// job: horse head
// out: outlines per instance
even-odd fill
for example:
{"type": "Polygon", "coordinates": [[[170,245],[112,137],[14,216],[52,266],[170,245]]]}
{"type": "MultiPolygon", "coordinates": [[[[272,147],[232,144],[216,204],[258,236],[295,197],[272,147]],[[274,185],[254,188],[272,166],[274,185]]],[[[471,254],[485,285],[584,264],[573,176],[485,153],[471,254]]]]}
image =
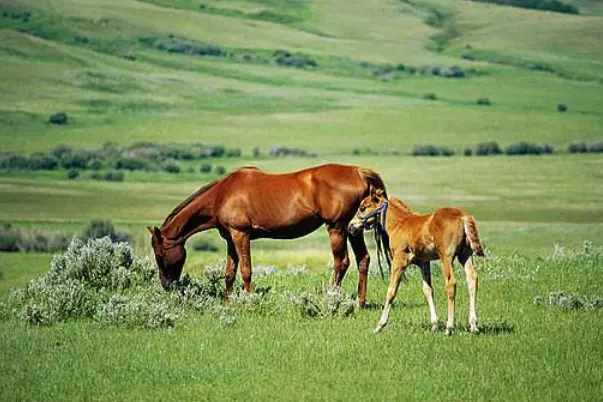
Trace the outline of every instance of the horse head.
{"type": "Polygon", "coordinates": [[[350,222],[348,226],[348,233],[355,234],[364,229],[370,229],[378,225],[384,225],[384,208],[386,208],[387,200],[384,190],[380,189],[371,189],[371,194],[362,200],[356,214],[350,222]]]}
{"type": "Polygon", "coordinates": [[[152,236],[151,242],[157,263],[160,282],[164,289],[168,290],[173,282],[178,281],[180,277],[186,257],[186,251],[182,243],[168,240],[164,237],[159,228],[155,227],[147,227],[152,236]]]}

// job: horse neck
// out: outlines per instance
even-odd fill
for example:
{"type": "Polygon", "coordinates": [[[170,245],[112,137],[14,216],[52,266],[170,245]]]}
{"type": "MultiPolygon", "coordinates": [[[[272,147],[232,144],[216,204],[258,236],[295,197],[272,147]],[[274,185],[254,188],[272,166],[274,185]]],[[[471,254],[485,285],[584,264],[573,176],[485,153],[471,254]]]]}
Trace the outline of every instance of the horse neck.
{"type": "Polygon", "coordinates": [[[180,243],[185,241],[194,234],[203,231],[216,227],[213,213],[215,197],[217,187],[214,182],[209,185],[204,187],[187,199],[175,209],[170,214],[161,227],[161,231],[165,239],[169,242],[176,242],[180,243]]]}

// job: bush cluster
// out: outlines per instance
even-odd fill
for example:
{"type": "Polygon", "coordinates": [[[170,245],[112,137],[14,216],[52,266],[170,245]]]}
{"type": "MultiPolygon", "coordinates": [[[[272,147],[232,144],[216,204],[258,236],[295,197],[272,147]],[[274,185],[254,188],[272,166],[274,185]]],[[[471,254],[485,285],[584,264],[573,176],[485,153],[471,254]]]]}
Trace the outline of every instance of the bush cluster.
{"type": "Polygon", "coordinates": [[[312,293],[308,292],[304,292],[299,295],[290,294],[286,294],[285,297],[289,302],[293,304],[302,317],[320,317],[324,318],[333,317],[345,317],[353,315],[355,311],[356,302],[353,296],[345,294],[340,287],[329,287],[323,289],[323,293],[320,299],[312,293]]]}
{"type": "Polygon", "coordinates": [[[599,153],[603,152],[603,140],[598,140],[589,143],[583,142],[573,142],[569,144],[568,149],[568,153],[599,153]]]}
{"type": "Polygon", "coordinates": [[[64,234],[36,229],[31,230],[27,230],[15,225],[8,223],[0,224],[0,251],[7,252],[52,252],[65,250],[70,242],[71,237],[64,234]]]}
{"type": "Polygon", "coordinates": [[[446,78],[467,78],[465,77],[480,75],[480,72],[473,68],[465,69],[463,67],[456,65],[449,67],[442,67],[437,65],[416,67],[401,63],[397,65],[389,64],[376,65],[368,62],[361,62],[361,67],[372,69],[374,77],[401,78],[408,76],[418,75],[423,76],[438,76],[446,78]]]}
{"type": "Polygon", "coordinates": [[[603,298],[597,296],[591,297],[575,294],[567,294],[561,290],[556,292],[550,292],[547,297],[536,296],[533,301],[535,305],[541,305],[545,304],[567,310],[590,309],[603,309],[603,298]]]}
{"type": "Polygon", "coordinates": [[[411,155],[416,156],[452,156],[455,152],[451,149],[446,147],[442,147],[429,144],[427,145],[415,145],[412,151],[411,150],[411,155]]]}
{"type": "Polygon", "coordinates": [[[139,38],[139,42],[155,49],[169,53],[190,55],[195,56],[224,57],[228,56],[228,53],[217,45],[202,43],[188,39],[179,37],[170,34],[167,38],[149,37],[143,37],[139,38]]]}
{"type": "Polygon", "coordinates": [[[219,158],[226,157],[233,158],[240,157],[242,153],[239,148],[230,149],[220,146],[207,146],[197,143],[187,145],[171,144],[159,144],[144,142],[140,142],[122,148],[116,144],[108,143],[97,149],[81,150],[75,150],[71,147],[66,145],[59,145],[47,153],[40,152],[29,155],[23,155],[15,153],[0,153],[0,169],[54,170],[59,169],[69,170],[68,178],[78,178],[80,170],[90,170],[95,171],[89,177],[96,180],[123,181],[124,177],[123,171],[165,171],[171,173],[179,173],[182,169],[178,162],[182,160],[201,160],[207,158],[219,158]],[[97,171],[111,169],[103,174],[97,171]]]}
{"type": "Polygon", "coordinates": [[[489,142],[485,142],[477,144],[475,151],[475,155],[482,156],[495,155],[499,155],[503,153],[502,149],[496,141],[491,141],[489,142]]]}
{"type": "Polygon", "coordinates": [[[318,63],[313,59],[305,55],[301,54],[295,54],[290,52],[286,50],[275,50],[273,54],[274,59],[277,64],[283,66],[300,68],[313,67],[317,67],[318,63]]]}
{"type": "Polygon", "coordinates": [[[288,157],[286,156],[295,157],[315,157],[319,155],[314,152],[310,152],[302,149],[296,148],[291,148],[283,146],[278,146],[274,145],[268,148],[268,155],[274,157],[288,157]]]}
{"type": "Polygon", "coordinates": [[[85,228],[83,231],[82,236],[83,239],[98,239],[108,237],[111,241],[116,242],[124,242],[131,243],[131,237],[129,233],[117,230],[114,226],[111,221],[105,220],[92,220],[85,228]]]}
{"type": "Polygon", "coordinates": [[[554,147],[549,144],[542,144],[542,145],[526,142],[520,142],[520,143],[509,145],[505,150],[505,154],[510,155],[530,155],[550,154],[554,153],[554,147]]]}
{"type": "Polygon", "coordinates": [[[558,0],[471,0],[476,2],[491,3],[515,7],[531,9],[548,11],[571,14],[579,14],[579,10],[576,6],[562,2],[558,0]]]}
{"type": "Polygon", "coordinates": [[[23,289],[13,291],[4,307],[6,315],[18,318],[30,324],[43,325],[83,318],[91,319],[100,323],[148,328],[170,327],[189,311],[197,311],[208,307],[212,299],[223,294],[223,286],[210,279],[203,283],[184,276],[180,282],[175,284],[172,292],[166,292],[158,287],[154,263],[148,259],[141,259],[134,256],[129,245],[125,243],[115,243],[106,238],[85,240],[74,238],[65,253],[54,255],[49,273],[32,281],[23,289]]]}

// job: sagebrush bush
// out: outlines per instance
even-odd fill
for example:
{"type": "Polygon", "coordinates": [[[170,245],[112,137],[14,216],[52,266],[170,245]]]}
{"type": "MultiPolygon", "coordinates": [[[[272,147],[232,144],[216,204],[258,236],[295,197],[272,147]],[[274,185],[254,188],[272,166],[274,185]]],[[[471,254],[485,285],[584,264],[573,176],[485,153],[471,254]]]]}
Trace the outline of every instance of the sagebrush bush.
{"type": "Polygon", "coordinates": [[[550,154],[554,152],[554,146],[547,144],[540,145],[523,141],[522,142],[508,146],[505,150],[506,155],[530,155],[550,154]]]}
{"type": "Polygon", "coordinates": [[[287,294],[284,296],[286,300],[293,304],[302,317],[319,317],[323,318],[336,317],[345,317],[353,315],[355,311],[356,302],[353,296],[344,294],[340,287],[325,287],[319,298],[315,294],[308,292],[304,292],[299,295],[287,294]]]}
{"type": "Polygon", "coordinates": [[[57,125],[66,125],[68,122],[68,116],[67,114],[63,112],[59,112],[59,113],[52,114],[49,118],[49,123],[57,125]]]}
{"type": "Polygon", "coordinates": [[[411,151],[411,155],[416,156],[450,156],[454,155],[454,151],[446,147],[442,147],[429,144],[427,145],[415,145],[411,151]]]}
{"type": "Polygon", "coordinates": [[[0,251],[13,252],[52,252],[65,250],[68,246],[71,238],[65,234],[37,229],[27,230],[9,223],[5,224],[0,224],[0,251]]]}
{"type": "Polygon", "coordinates": [[[126,232],[120,231],[115,228],[111,221],[105,220],[92,220],[84,229],[82,236],[85,239],[96,239],[105,237],[109,237],[113,242],[131,242],[131,236],[126,232]]]}
{"type": "Polygon", "coordinates": [[[489,142],[479,143],[476,148],[475,151],[475,155],[481,156],[494,155],[499,155],[503,153],[502,149],[496,141],[491,141],[489,142]]]}

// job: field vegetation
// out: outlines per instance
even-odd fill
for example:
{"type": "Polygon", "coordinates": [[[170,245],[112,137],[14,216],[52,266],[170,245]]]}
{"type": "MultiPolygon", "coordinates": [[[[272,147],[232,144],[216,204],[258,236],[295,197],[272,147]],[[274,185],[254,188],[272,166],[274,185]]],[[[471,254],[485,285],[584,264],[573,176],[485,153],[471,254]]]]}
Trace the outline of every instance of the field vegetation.
{"type": "MultiPolygon", "coordinates": [[[[603,391],[601,328],[603,288],[603,158],[601,154],[603,134],[603,2],[583,0],[531,1],[402,0],[369,2],[298,0],[105,0],[4,0],[0,5],[0,241],[0,373],[0,400],[190,400],[442,400],[597,400],[603,391]],[[457,331],[447,338],[442,331],[431,332],[418,270],[411,269],[393,308],[389,326],[378,336],[372,336],[387,286],[372,263],[367,310],[352,310],[357,277],[353,263],[340,291],[329,289],[331,254],[325,229],[294,241],[258,240],[252,246],[256,295],[237,294],[231,306],[224,305],[221,271],[226,247],[215,230],[195,236],[187,245],[186,275],[177,289],[164,293],[155,277],[147,225],[159,225],[175,206],[201,186],[240,166],[254,165],[270,172],[285,172],[329,162],[364,165],[380,172],[390,192],[421,212],[448,205],[460,206],[475,215],[488,257],[476,259],[480,281],[478,305],[481,333],[475,336],[466,331],[467,297],[462,270],[458,269],[457,331]]],[[[437,312],[444,318],[445,300],[439,264],[432,264],[437,312]]]]}

